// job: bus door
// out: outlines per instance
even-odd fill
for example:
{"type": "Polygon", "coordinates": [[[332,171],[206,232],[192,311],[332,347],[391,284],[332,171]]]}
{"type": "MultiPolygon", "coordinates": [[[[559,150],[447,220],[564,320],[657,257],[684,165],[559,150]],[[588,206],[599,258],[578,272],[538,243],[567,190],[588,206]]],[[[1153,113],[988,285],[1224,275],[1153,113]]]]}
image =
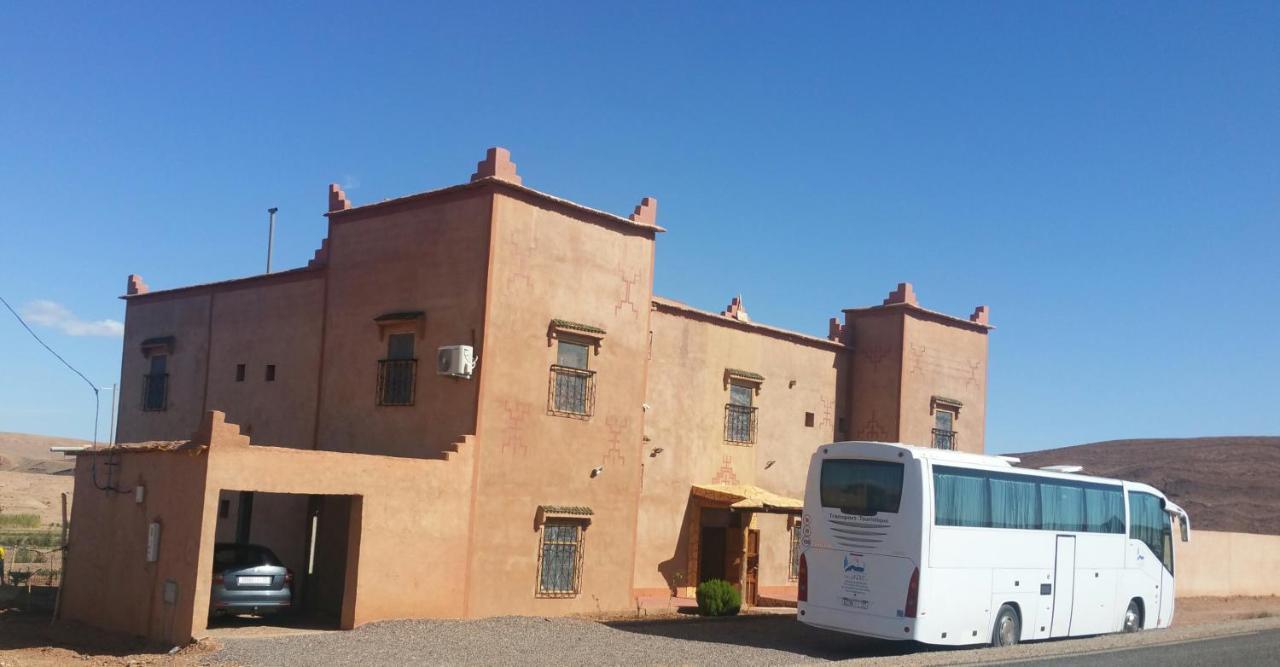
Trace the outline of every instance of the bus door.
{"type": "Polygon", "coordinates": [[[1069,535],[1058,535],[1056,539],[1056,553],[1052,588],[1053,601],[1050,637],[1069,636],[1073,607],[1076,561],[1076,537],[1069,535]]]}

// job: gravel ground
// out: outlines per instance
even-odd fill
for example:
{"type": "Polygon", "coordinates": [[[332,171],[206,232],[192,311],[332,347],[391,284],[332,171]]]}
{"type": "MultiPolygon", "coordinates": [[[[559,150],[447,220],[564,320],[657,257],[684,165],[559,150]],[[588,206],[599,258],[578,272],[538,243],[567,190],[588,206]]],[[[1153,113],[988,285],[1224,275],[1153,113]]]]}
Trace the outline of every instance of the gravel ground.
{"type": "Polygon", "coordinates": [[[566,618],[506,617],[467,621],[419,620],[376,622],[346,633],[325,633],[265,638],[220,638],[224,648],[214,659],[241,665],[323,665],[360,663],[363,667],[412,664],[489,665],[618,665],[707,664],[774,665],[910,650],[903,646],[822,632],[799,624],[790,616],[745,617],[713,621],[691,620],[603,625],[593,621],[566,618]]]}
{"type": "Polygon", "coordinates": [[[914,644],[864,639],[808,628],[789,615],[722,619],[603,624],[582,619],[510,617],[467,621],[393,621],[374,623],[346,633],[333,632],[275,637],[222,638],[223,650],[204,659],[214,663],[244,665],[313,665],[358,664],[362,667],[413,664],[488,665],[780,665],[836,660],[847,664],[908,665],[968,664],[1026,659],[1055,654],[1075,654],[1148,644],[1184,641],[1224,634],[1280,628],[1280,618],[1242,620],[1224,624],[1199,625],[1142,633],[1030,644],[1008,649],[940,649],[914,644]]]}

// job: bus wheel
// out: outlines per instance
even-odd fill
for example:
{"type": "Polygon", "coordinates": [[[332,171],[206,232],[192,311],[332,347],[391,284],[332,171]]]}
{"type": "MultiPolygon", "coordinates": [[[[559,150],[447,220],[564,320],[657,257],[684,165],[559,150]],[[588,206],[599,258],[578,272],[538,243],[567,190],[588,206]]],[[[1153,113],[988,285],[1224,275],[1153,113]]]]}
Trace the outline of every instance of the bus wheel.
{"type": "Polygon", "coordinates": [[[1138,632],[1142,627],[1142,617],[1140,608],[1137,600],[1132,600],[1129,604],[1124,617],[1123,628],[1123,632],[1128,633],[1138,632]]]}
{"type": "Polygon", "coordinates": [[[1016,645],[1019,641],[1021,630],[1020,619],[1017,612],[1011,605],[1005,604],[999,610],[993,630],[991,642],[992,646],[1009,646],[1016,645]]]}

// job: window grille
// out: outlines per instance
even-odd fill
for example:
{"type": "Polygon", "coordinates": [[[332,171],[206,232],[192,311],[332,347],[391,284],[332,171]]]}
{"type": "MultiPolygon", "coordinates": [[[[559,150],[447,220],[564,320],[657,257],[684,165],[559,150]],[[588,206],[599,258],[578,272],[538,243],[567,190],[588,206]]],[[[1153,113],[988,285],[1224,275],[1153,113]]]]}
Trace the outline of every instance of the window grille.
{"type": "Polygon", "coordinates": [[[409,406],[414,405],[416,377],[417,359],[384,359],[379,361],[378,383],[377,387],[378,405],[385,406],[409,406]]]}
{"type": "Polygon", "coordinates": [[[799,563],[801,539],[801,524],[798,519],[792,526],[790,532],[790,551],[789,572],[788,579],[794,581],[799,579],[799,563]]]}
{"type": "Polygon", "coordinates": [[[948,409],[934,408],[935,424],[933,430],[933,447],[939,449],[954,450],[956,444],[955,440],[957,434],[954,428],[956,413],[948,409]]]}
{"type": "Polygon", "coordinates": [[[586,419],[591,417],[593,413],[595,392],[595,371],[552,364],[550,371],[548,410],[551,414],[586,419]]]}
{"type": "Polygon", "coordinates": [[[167,405],[168,373],[150,373],[144,375],[143,396],[143,411],[166,411],[167,405]]]}
{"type": "Polygon", "coordinates": [[[731,443],[748,445],[755,443],[757,431],[757,408],[753,406],[744,406],[731,403],[725,405],[725,440],[731,443]]]}
{"type": "Polygon", "coordinates": [[[574,597],[580,593],[583,544],[583,523],[576,521],[547,521],[543,526],[539,555],[537,595],[541,597],[574,597]]]}

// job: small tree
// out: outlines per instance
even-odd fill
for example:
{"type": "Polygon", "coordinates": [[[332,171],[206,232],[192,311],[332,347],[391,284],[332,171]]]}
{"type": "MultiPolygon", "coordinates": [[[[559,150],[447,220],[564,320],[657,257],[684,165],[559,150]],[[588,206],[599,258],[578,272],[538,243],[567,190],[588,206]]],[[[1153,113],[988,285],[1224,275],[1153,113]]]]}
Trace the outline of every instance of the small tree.
{"type": "Polygon", "coordinates": [[[717,579],[704,582],[697,587],[696,596],[699,613],[705,616],[720,616],[735,615],[739,613],[741,606],[741,597],[739,592],[726,581],[717,579]]]}

